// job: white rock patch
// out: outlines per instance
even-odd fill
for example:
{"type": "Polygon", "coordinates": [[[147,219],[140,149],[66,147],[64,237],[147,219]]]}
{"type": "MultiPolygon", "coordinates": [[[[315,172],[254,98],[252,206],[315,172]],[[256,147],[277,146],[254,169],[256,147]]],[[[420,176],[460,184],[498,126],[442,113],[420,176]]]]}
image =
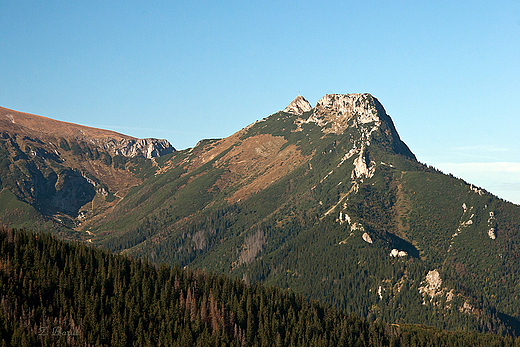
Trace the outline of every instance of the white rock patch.
{"type": "Polygon", "coordinates": [[[390,256],[393,257],[404,257],[408,255],[407,252],[403,251],[400,251],[396,249],[392,249],[390,253],[390,256]]]}
{"type": "Polygon", "coordinates": [[[439,295],[442,283],[439,272],[435,269],[428,272],[426,276],[425,281],[421,282],[423,286],[419,287],[419,291],[425,298],[427,294],[430,298],[430,301],[432,301],[434,297],[439,295]]]}
{"type": "Polygon", "coordinates": [[[362,237],[364,241],[366,241],[368,243],[372,244],[373,242],[371,238],[368,234],[369,233],[364,232],[366,233],[363,233],[362,237]]]}
{"type": "Polygon", "coordinates": [[[484,193],[482,190],[482,189],[475,187],[472,185],[470,185],[470,190],[471,190],[476,193],[480,195],[481,197],[484,193]]]}
{"type": "Polygon", "coordinates": [[[346,222],[350,225],[351,223],[351,219],[349,215],[345,213],[344,215],[342,211],[341,210],[339,214],[339,218],[338,220],[340,224],[342,224],[346,222]]]}
{"type": "Polygon", "coordinates": [[[488,225],[490,228],[488,231],[488,235],[491,239],[495,240],[496,238],[495,228],[493,227],[492,226],[495,220],[494,212],[490,210],[489,214],[488,225]]]}
{"type": "Polygon", "coordinates": [[[313,108],[310,104],[304,97],[299,95],[283,110],[283,112],[290,113],[296,115],[301,115],[305,112],[309,111],[313,108]]]}

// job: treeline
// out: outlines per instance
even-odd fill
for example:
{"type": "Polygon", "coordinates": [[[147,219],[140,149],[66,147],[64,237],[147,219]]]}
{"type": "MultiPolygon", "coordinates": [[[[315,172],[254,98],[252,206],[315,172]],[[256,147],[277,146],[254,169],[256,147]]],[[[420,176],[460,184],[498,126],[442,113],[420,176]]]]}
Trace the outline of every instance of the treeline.
{"type": "Polygon", "coordinates": [[[290,291],[259,285],[246,285],[241,280],[194,270],[184,270],[179,267],[158,266],[143,260],[114,255],[102,250],[78,244],[64,242],[49,234],[15,230],[2,228],[0,232],[0,346],[279,346],[520,346],[520,340],[487,334],[447,332],[419,326],[403,326],[366,322],[354,316],[307,299],[290,291]]]}

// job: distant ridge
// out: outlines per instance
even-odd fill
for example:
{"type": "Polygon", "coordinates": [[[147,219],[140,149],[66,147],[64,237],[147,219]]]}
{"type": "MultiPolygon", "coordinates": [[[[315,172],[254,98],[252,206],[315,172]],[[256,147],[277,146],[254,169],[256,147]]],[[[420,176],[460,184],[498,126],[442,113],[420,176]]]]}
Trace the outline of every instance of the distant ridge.
{"type": "Polygon", "coordinates": [[[97,138],[110,137],[116,139],[135,139],[134,137],[118,133],[114,131],[95,128],[62,121],[55,120],[47,117],[22,112],[2,107],[0,107],[0,129],[8,126],[9,124],[21,126],[35,131],[51,135],[81,139],[86,138],[97,138]]]}
{"type": "Polygon", "coordinates": [[[38,137],[42,134],[58,138],[65,138],[73,140],[83,140],[93,144],[116,155],[122,155],[128,157],[134,157],[138,155],[142,155],[149,159],[174,152],[175,148],[166,140],[149,138],[145,139],[140,139],[113,131],[75,124],[73,123],[55,120],[47,117],[21,112],[2,107],[0,107],[0,131],[29,134],[38,137]]]}
{"type": "Polygon", "coordinates": [[[71,123],[0,107],[0,223],[37,229],[67,230],[87,226],[89,221],[101,218],[125,196],[130,188],[140,183],[144,177],[153,174],[156,166],[155,158],[175,152],[175,148],[165,139],[141,139],[111,131],[71,123]]]}

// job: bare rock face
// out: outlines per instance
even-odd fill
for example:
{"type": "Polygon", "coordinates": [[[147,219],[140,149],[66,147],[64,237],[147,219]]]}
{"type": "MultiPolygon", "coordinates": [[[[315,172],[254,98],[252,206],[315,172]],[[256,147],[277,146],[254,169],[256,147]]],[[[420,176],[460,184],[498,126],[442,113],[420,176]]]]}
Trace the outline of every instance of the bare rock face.
{"type": "Polygon", "coordinates": [[[51,214],[59,212],[72,216],[77,216],[81,206],[91,201],[95,195],[95,185],[76,171],[69,169],[67,170],[63,170],[58,176],[56,182],[47,199],[43,200],[45,203],[45,207],[51,214]]]}
{"type": "Polygon", "coordinates": [[[365,242],[372,244],[373,242],[371,238],[368,233],[364,232],[366,233],[363,233],[362,237],[365,242]]]}
{"type": "Polygon", "coordinates": [[[116,155],[121,155],[127,157],[143,156],[148,159],[157,157],[177,151],[175,149],[167,140],[150,138],[144,139],[133,139],[135,138],[118,140],[109,138],[95,142],[102,148],[116,155]]]}
{"type": "Polygon", "coordinates": [[[430,301],[435,297],[441,294],[441,289],[442,281],[439,272],[435,269],[428,272],[426,276],[425,281],[422,282],[423,286],[419,287],[419,291],[425,299],[427,295],[430,297],[430,301]]]}
{"type": "Polygon", "coordinates": [[[328,94],[320,99],[315,106],[317,113],[322,113],[325,117],[325,124],[334,123],[328,132],[332,132],[338,134],[344,131],[348,124],[351,120],[359,124],[363,124],[375,122],[380,122],[374,99],[370,94],[328,94]]]}
{"type": "Polygon", "coordinates": [[[309,111],[313,108],[310,104],[304,97],[299,95],[283,110],[283,112],[290,113],[296,115],[301,115],[305,112],[309,111]]]}

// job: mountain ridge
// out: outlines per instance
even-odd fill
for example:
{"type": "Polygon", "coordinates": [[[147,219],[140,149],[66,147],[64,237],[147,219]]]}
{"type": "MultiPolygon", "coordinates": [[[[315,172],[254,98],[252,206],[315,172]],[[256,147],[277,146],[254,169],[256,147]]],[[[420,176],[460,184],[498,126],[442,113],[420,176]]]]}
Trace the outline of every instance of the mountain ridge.
{"type": "Polygon", "coordinates": [[[513,334],[519,330],[519,307],[511,302],[516,282],[498,290],[497,283],[508,273],[515,273],[514,260],[520,249],[516,237],[514,215],[520,212],[486,192],[476,193],[469,184],[420,163],[399,136],[393,122],[377,99],[369,94],[329,94],[303,113],[291,106],[250,125],[225,139],[201,141],[195,148],[177,153],[164,163],[167,168],[135,189],[107,218],[110,222],[92,227],[93,241],[114,251],[149,257],[153,261],[205,269],[243,278],[247,282],[260,282],[291,289],[365,317],[400,323],[414,321],[446,328],[460,328],[463,321],[472,329],[513,334]],[[489,275],[483,266],[478,267],[479,276],[487,275],[496,295],[492,302],[478,295],[482,282],[473,278],[468,270],[476,261],[472,251],[488,252],[489,263],[494,265],[505,247],[513,249],[508,256],[511,262],[489,275]],[[458,212],[464,204],[475,211],[461,216],[458,212]],[[429,283],[430,278],[439,278],[441,282],[429,283]],[[490,212],[494,212],[494,219],[488,221],[490,212]],[[496,239],[489,237],[492,227],[496,239]]]}
{"type": "MultiPolygon", "coordinates": [[[[150,139],[139,139],[108,130],[93,128],[0,107],[0,164],[1,170],[0,183],[3,190],[8,189],[22,204],[29,204],[43,215],[31,224],[31,218],[19,217],[20,224],[12,217],[20,204],[8,203],[15,211],[6,208],[2,213],[4,221],[14,222],[13,226],[24,227],[47,225],[52,228],[69,230],[101,217],[123,198],[131,187],[141,183],[148,171],[152,171],[160,157],[174,152],[175,148],[166,140],[150,139]]],[[[33,216],[30,208],[24,206],[22,210],[33,216]]],[[[11,196],[4,192],[5,201],[12,201],[11,196]]]]}
{"type": "MultiPolygon", "coordinates": [[[[371,320],[377,319],[397,324],[412,322],[452,329],[465,329],[518,335],[520,331],[520,309],[515,291],[518,286],[516,260],[520,255],[518,207],[507,203],[461,180],[418,162],[414,154],[400,138],[391,118],[378,99],[366,94],[327,94],[312,107],[302,96],[287,107],[223,139],[201,140],[195,147],[155,158],[124,161],[122,155],[111,157],[113,164],[102,166],[120,173],[141,169],[139,178],[97,216],[89,209],[80,210],[76,222],[83,211],[88,218],[75,226],[79,239],[114,251],[147,258],[158,263],[176,264],[240,277],[247,283],[261,282],[292,290],[371,320]]],[[[81,163],[100,163],[99,159],[83,154],[67,157],[81,163]]],[[[93,149],[85,145],[81,154],[93,149]]],[[[103,196],[97,193],[94,203],[103,196]]],[[[4,193],[6,201],[13,198],[4,193]]]]}
{"type": "Polygon", "coordinates": [[[0,107],[0,131],[19,132],[27,132],[33,135],[42,134],[57,138],[66,138],[78,141],[86,140],[113,154],[131,157],[142,155],[149,159],[174,152],[175,148],[166,140],[162,139],[140,139],[113,131],[107,130],[55,120],[47,117],[26,113],[0,107]]]}

